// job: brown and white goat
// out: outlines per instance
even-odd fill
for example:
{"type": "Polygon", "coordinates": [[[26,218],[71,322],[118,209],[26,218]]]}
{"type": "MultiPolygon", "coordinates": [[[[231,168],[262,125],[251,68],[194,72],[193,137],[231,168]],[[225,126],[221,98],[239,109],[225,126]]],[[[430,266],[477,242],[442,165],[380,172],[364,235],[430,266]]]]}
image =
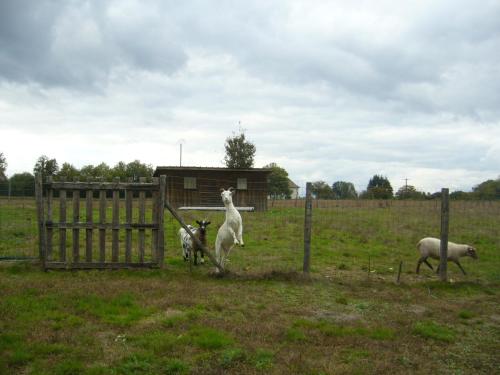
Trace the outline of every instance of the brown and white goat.
{"type": "MultiPolygon", "coordinates": [[[[203,252],[192,239],[184,228],[180,228],[179,233],[182,249],[182,253],[184,261],[189,261],[191,257],[191,254],[194,254],[194,264],[197,265],[198,263],[198,253],[200,253],[200,263],[203,264],[204,262],[204,254],[203,252]]],[[[199,221],[197,220],[198,228],[188,225],[189,228],[196,238],[197,237],[204,246],[207,247],[206,233],[207,227],[211,222],[205,220],[199,221]]]]}

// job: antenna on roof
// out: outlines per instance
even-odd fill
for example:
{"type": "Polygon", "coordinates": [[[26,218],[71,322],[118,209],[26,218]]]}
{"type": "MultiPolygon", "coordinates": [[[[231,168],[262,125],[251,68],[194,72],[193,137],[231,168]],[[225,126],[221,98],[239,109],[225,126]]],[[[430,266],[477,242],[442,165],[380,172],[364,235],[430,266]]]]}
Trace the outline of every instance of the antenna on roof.
{"type": "Polygon", "coordinates": [[[187,142],[184,140],[186,139],[182,139],[182,138],[177,141],[178,145],[179,143],[180,148],[179,165],[179,167],[182,167],[182,147],[183,143],[187,142]]]}

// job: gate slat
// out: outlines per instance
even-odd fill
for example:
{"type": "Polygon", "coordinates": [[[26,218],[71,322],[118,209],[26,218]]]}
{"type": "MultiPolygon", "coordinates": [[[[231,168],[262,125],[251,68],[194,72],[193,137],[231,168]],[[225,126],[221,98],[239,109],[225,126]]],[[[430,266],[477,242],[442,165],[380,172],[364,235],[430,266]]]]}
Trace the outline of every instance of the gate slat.
{"type": "MultiPolygon", "coordinates": [[[[62,227],[59,231],[59,260],[62,262],[66,262],[66,229],[62,227]]],[[[60,190],[59,195],[60,211],[59,215],[59,219],[60,223],[66,223],[66,190],[60,190]]]]}
{"type": "MultiPolygon", "coordinates": [[[[93,193],[91,190],[87,190],[86,195],[86,220],[87,224],[92,225],[93,221],[93,193]]],[[[92,254],[93,248],[92,250],[93,240],[93,231],[90,227],[90,229],[86,229],[86,262],[92,263],[92,254]]]]}
{"type": "MultiPolygon", "coordinates": [[[[100,190],[99,195],[100,200],[99,201],[99,221],[101,225],[106,223],[106,190],[100,190]]],[[[99,262],[104,264],[106,256],[105,257],[106,251],[106,229],[102,228],[104,229],[99,229],[99,262]]]]}
{"type": "MultiPolygon", "coordinates": [[[[139,229],[138,234],[139,259],[139,263],[144,263],[145,249],[145,229],[139,229]]],[[[145,224],[145,191],[139,191],[139,224],[145,224]]],[[[140,181],[141,183],[145,183],[145,178],[141,176],[140,181]]]]}
{"type": "MultiPolygon", "coordinates": [[[[78,223],[80,218],[79,210],[80,206],[80,190],[73,190],[73,223],[78,223]]],[[[73,234],[72,238],[73,246],[73,262],[79,262],[79,228],[73,228],[73,234]]]]}
{"type": "MultiPolygon", "coordinates": [[[[151,222],[156,226],[152,230],[151,250],[152,258],[153,262],[158,262],[158,231],[157,227],[158,223],[158,209],[157,211],[158,205],[158,191],[153,189],[152,196],[152,215],[151,222]]],[[[159,187],[159,181],[158,177],[153,177],[153,183],[159,187]]]]}
{"type": "MultiPolygon", "coordinates": [[[[119,229],[112,229],[112,262],[118,262],[119,252],[119,229]]],[[[115,189],[113,191],[113,202],[112,217],[112,221],[113,225],[119,225],[119,190],[115,189]]],[[[115,178],[115,182],[117,183],[119,182],[119,178],[115,178]]]]}
{"type": "Polygon", "coordinates": [[[164,254],[164,211],[165,205],[166,183],[166,175],[160,176],[159,192],[159,196],[157,209],[158,225],[158,265],[163,268],[164,254]]]}
{"type": "MultiPolygon", "coordinates": [[[[51,223],[53,220],[53,189],[51,188],[52,176],[49,176],[47,179],[48,184],[47,197],[47,223],[51,223]]],[[[53,244],[53,232],[52,228],[47,227],[47,243],[46,256],[46,260],[52,260],[53,244]]]]}
{"type": "MultiPolygon", "coordinates": [[[[125,194],[126,203],[125,201],[126,209],[126,224],[132,224],[132,210],[133,190],[126,190],[125,194]]],[[[132,229],[126,228],[125,249],[125,262],[130,264],[131,260],[132,240],[132,229]]]]}

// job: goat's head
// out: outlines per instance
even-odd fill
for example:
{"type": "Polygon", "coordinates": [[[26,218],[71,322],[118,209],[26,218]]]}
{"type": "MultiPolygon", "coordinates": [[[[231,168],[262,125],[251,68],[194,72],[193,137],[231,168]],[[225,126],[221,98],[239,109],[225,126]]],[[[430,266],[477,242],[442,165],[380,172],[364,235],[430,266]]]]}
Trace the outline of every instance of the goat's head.
{"type": "Polygon", "coordinates": [[[232,197],[235,191],[234,188],[231,187],[227,190],[221,189],[221,197],[224,204],[227,205],[232,203],[232,197]]]}
{"type": "Polygon", "coordinates": [[[196,222],[199,226],[199,229],[201,234],[205,234],[207,226],[212,222],[204,220],[200,221],[196,220],[196,222]]]}
{"type": "Polygon", "coordinates": [[[474,259],[478,259],[477,252],[476,254],[476,249],[473,247],[469,246],[467,250],[467,251],[466,255],[472,257],[474,259]]]}

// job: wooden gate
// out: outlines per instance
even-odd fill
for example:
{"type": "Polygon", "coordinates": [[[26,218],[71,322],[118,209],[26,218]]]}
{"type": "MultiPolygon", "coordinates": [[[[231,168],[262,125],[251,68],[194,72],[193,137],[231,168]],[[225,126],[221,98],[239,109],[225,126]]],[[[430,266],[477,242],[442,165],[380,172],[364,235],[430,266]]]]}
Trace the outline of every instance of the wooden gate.
{"type": "Polygon", "coordinates": [[[111,182],[56,182],[49,178],[44,184],[41,177],[37,177],[36,184],[37,215],[38,219],[40,260],[44,269],[101,269],[162,267],[164,258],[164,212],[166,177],[154,178],[152,183],[146,183],[144,178],[138,182],[120,182],[119,178],[111,182]],[[98,246],[94,246],[94,236],[98,241],[98,246]],[[108,203],[110,203],[110,213],[108,213],[108,203]],[[71,215],[68,221],[68,211],[71,215]]]}

